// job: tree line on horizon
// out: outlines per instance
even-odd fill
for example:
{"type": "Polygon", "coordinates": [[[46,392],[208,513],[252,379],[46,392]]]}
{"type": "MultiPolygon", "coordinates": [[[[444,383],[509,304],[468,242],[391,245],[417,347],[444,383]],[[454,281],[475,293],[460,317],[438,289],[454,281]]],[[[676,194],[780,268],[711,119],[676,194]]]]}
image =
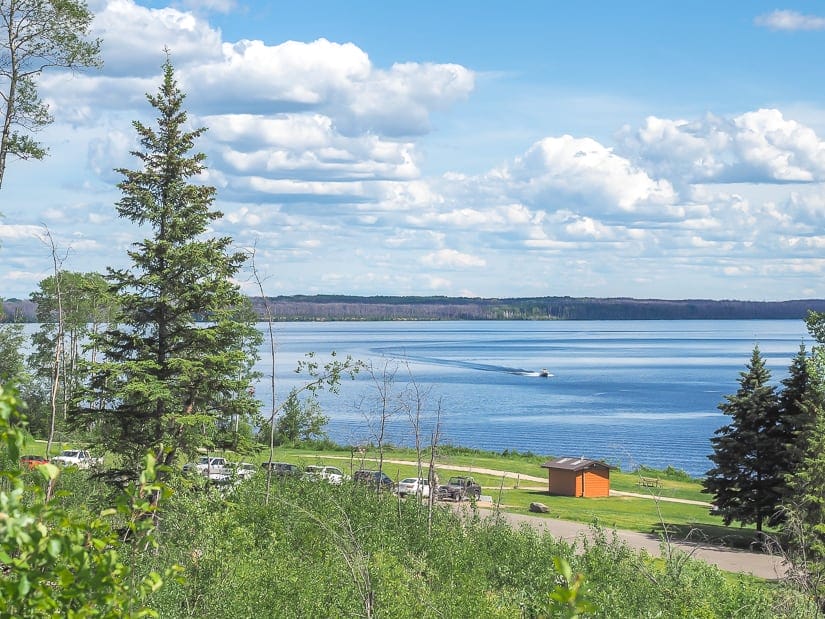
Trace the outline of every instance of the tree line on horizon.
{"type": "MultiPolygon", "coordinates": [[[[804,319],[809,311],[825,312],[825,299],[812,299],[777,301],[750,301],[701,299],[667,300],[663,299],[548,297],[500,298],[475,298],[432,296],[281,295],[272,297],[248,296],[253,313],[262,321],[266,318],[265,304],[269,306],[273,319],[279,321],[362,321],[405,320],[659,320],[804,319]]],[[[43,315],[38,309],[35,291],[28,300],[8,299],[2,303],[7,322],[41,322],[43,315]]]]}

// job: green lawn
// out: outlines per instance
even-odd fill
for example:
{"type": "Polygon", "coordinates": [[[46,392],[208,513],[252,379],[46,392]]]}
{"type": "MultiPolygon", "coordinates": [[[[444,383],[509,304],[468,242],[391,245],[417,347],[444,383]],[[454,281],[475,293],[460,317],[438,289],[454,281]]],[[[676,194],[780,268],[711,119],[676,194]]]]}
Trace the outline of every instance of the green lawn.
{"type": "MultiPolygon", "coordinates": [[[[550,496],[546,491],[546,484],[522,479],[516,488],[516,480],[498,475],[471,473],[482,486],[484,495],[490,496],[504,510],[519,513],[529,513],[529,504],[534,501],[544,503],[551,511],[546,517],[589,523],[597,522],[606,527],[650,533],[662,533],[666,528],[671,537],[747,548],[754,539],[755,531],[753,527],[724,526],[721,518],[710,514],[707,506],[660,501],[656,497],[685,499],[708,502],[713,498],[701,492],[701,483],[678,473],[670,474],[664,471],[644,471],[643,476],[658,478],[661,487],[652,488],[639,485],[640,474],[612,470],[611,475],[611,489],[649,495],[650,498],[621,497],[585,498],[550,496]]],[[[446,469],[445,464],[514,472],[544,478],[547,473],[540,465],[546,457],[503,456],[478,454],[460,454],[440,457],[435,465],[441,480],[460,473],[446,469]]],[[[297,450],[278,448],[275,459],[307,465],[321,463],[337,466],[346,472],[361,468],[361,458],[376,458],[376,453],[352,454],[348,451],[327,451],[297,450]]],[[[385,462],[383,470],[395,480],[415,475],[415,467],[385,462]]],[[[394,449],[385,453],[384,460],[415,460],[415,451],[394,449]]],[[[363,468],[376,468],[376,462],[366,461],[363,468]]]]}
{"type": "MultiPolygon", "coordinates": [[[[650,498],[621,497],[589,498],[551,496],[546,493],[546,482],[507,478],[500,474],[464,473],[444,468],[451,465],[511,472],[546,479],[547,471],[540,466],[548,457],[515,455],[504,456],[467,450],[471,453],[454,453],[439,457],[436,467],[440,480],[444,481],[452,475],[471,474],[482,486],[482,491],[504,510],[519,513],[529,513],[529,504],[534,501],[544,503],[550,510],[548,517],[587,523],[597,522],[606,527],[650,533],[662,533],[665,527],[673,537],[720,543],[738,547],[748,547],[755,534],[753,527],[724,526],[720,517],[710,515],[708,507],[654,500],[658,497],[687,499],[708,502],[713,498],[701,492],[701,482],[685,479],[684,475],[646,470],[642,475],[659,479],[660,487],[651,488],[639,485],[640,474],[615,470],[611,471],[611,489],[648,495],[650,498]]],[[[278,447],[273,459],[302,465],[321,464],[337,466],[348,474],[360,468],[376,469],[377,452],[353,453],[346,449],[322,451],[278,447]]],[[[410,449],[393,449],[385,451],[383,471],[396,481],[416,475],[416,466],[392,463],[388,460],[416,460],[415,450],[410,449]]],[[[261,463],[269,457],[265,449],[256,456],[240,456],[230,453],[225,454],[228,459],[261,463]]],[[[45,444],[38,441],[23,448],[32,453],[44,453],[45,444]]],[[[424,467],[426,471],[428,453],[424,455],[424,467]]]]}

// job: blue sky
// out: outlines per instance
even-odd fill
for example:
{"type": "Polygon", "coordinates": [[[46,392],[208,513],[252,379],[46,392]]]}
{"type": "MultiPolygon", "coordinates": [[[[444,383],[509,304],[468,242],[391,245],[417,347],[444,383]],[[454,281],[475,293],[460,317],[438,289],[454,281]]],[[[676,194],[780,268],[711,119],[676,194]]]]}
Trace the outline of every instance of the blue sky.
{"type": "MultiPolygon", "coordinates": [[[[491,296],[613,296],[771,300],[822,297],[825,241],[825,7],[820,3],[502,2],[293,2],[92,0],[96,34],[104,39],[103,70],[74,75],[44,74],[40,87],[57,121],[40,136],[52,153],[46,162],[10,162],[0,197],[0,295],[25,298],[49,272],[51,260],[41,236],[45,225],[66,254],[65,268],[82,271],[124,266],[127,247],[147,233],[115,217],[117,167],[134,167],[132,119],[152,119],[143,94],[158,88],[164,46],[169,47],[193,122],[210,128],[198,148],[208,155],[206,181],[218,187],[217,206],[225,215],[213,231],[231,235],[239,247],[255,247],[268,294],[320,293],[491,296]]],[[[238,281],[254,293],[246,273],[238,281]]]]}

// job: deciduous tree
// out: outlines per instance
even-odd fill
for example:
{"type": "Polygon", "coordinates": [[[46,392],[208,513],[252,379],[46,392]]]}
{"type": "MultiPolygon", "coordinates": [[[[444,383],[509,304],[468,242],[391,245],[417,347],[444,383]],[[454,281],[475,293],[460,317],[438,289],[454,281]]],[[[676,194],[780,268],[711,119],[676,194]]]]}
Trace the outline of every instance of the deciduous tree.
{"type": "Polygon", "coordinates": [[[0,314],[0,385],[19,381],[22,377],[25,369],[24,358],[22,351],[25,339],[22,324],[3,322],[3,315],[0,314]]]}
{"type": "Polygon", "coordinates": [[[757,530],[761,532],[764,522],[776,523],[779,518],[779,509],[784,487],[785,465],[782,459],[785,453],[779,434],[779,408],[776,390],[770,383],[771,375],[756,345],[746,371],[740,373],[739,388],[735,394],[726,396],[719,409],[731,417],[730,423],[717,430],[711,441],[714,451],[710,458],[716,464],[706,475],[703,491],[714,495],[714,503],[722,515],[726,525],[735,520],[743,524],[755,523],[757,530]]]}
{"type": "Polygon", "coordinates": [[[325,427],[329,421],[329,417],[323,414],[321,407],[316,397],[310,393],[308,397],[300,399],[297,392],[293,389],[284,404],[281,416],[277,419],[277,435],[279,444],[294,446],[300,442],[326,438],[325,427]]]}
{"type": "Polygon", "coordinates": [[[53,68],[74,69],[99,66],[100,40],[89,38],[89,29],[93,16],[83,0],[0,0],[0,101],[1,124],[0,129],[0,187],[3,181],[8,155],[24,159],[42,159],[46,154],[45,148],[32,135],[52,121],[47,105],[41,100],[37,88],[37,80],[43,71],[53,68]]]}
{"type": "Polygon", "coordinates": [[[212,207],[216,189],[196,181],[205,169],[205,155],[191,152],[205,128],[187,129],[188,117],[183,105],[185,96],[177,86],[171,62],[167,58],[158,94],[146,96],[158,115],[156,128],[134,121],[141,148],[133,153],[142,165],[136,170],[119,169],[125,179],[118,185],[124,197],[116,204],[119,215],[148,230],[149,237],[135,244],[128,254],[132,263],[129,269],[109,270],[107,278],[117,295],[121,310],[121,324],[95,338],[103,359],[90,365],[90,379],[75,418],[79,423],[96,425],[102,444],[122,456],[125,465],[133,471],[147,450],[152,450],[160,463],[170,466],[179,450],[194,447],[202,435],[201,429],[229,415],[247,415],[257,410],[258,402],[251,396],[252,358],[260,340],[247,304],[234,279],[245,260],[245,253],[233,251],[230,237],[208,237],[209,225],[223,215],[212,207]]]}
{"type": "Polygon", "coordinates": [[[34,378],[30,402],[30,424],[34,430],[51,438],[55,429],[64,429],[69,405],[81,384],[80,362],[85,353],[91,361],[96,359],[96,351],[93,347],[84,351],[84,347],[105,327],[112,328],[117,322],[118,307],[106,281],[100,273],[83,273],[61,270],[56,261],[54,274],[40,281],[38,289],[29,296],[37,306],[37,317],[40,327],[32,336],[32,352],[27,359],[34,378]],[[45,415],[43,404],[48,398],[51,402],[50,411],[45,415]]]}

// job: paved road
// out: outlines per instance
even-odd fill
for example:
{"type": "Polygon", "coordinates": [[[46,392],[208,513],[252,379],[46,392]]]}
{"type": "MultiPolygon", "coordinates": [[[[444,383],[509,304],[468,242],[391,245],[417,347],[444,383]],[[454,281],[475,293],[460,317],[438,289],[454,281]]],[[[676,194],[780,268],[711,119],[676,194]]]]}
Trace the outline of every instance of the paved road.
{"type": "MultiPolygon", "coordinates": [[[[680,541],[671,543],[671,547],[681,550],[692,557],[714,565],[725,571],[744,573],[767,579],[777,579],[784,576],[786,569],[781,558],[764,554],[680,541]]],[[[526,523],[540,530],[546,531],[555,537],[571,542],[581,537],[592,538],[593,532],[589,525],[576,522],[529,515],[502,512],[502,516],[509,522],[516,526],[526,523]]],[[[615,530],[617,537],[627,543],[632,548],[645,551],[654,556],[662,556],[662,545],[657,535],[621,530],[615,530]]],[[[481,507],[480,512],[492,515],[492,510],[481,507]]],[[[467,509],[466,503],[461,509],[467,509]]]]}
{"type": "MultiPolygon", "coordinates": [[[[784,576],[786,569],[781,558],[765,554],[681,541],[671,543],[671,547],[681,550],[693,557],[714,565],[725,571],[744,573],[767,579],[777,579],[784,576]]],[[[589,525],[570,521],[520,514],[502,512],[503,516],[514,525],[526,523],[541,530],[545,530],[554,536],[571,542],[582,536],[591,537],[593,533],[589,525]]],[[[662,556],[662,543],[657,535],[621,530],[615,530],[617,537],[633,548],[645,551],[654,556],[662,556]]],[[[480,473],[545,484],[546,478],[484,468],[438,464],[441,469],[480,473]]],[[[666,501],[710,506],[710,503],[665,497],[655,497],[649,494],[611,491],[611,494],[631,496],[666,501]]],[[[415,466],[416,462],[384,459],[384,463],[415,466]]],[[[492,514],[491,509],[485,509],[482,502],[480,510],[485,513],[492,514]]],[[[349,457],[338,457],[343,460],[349,457]]],[[[466,508],[466,503],[460,508],[466,508]]]]}

